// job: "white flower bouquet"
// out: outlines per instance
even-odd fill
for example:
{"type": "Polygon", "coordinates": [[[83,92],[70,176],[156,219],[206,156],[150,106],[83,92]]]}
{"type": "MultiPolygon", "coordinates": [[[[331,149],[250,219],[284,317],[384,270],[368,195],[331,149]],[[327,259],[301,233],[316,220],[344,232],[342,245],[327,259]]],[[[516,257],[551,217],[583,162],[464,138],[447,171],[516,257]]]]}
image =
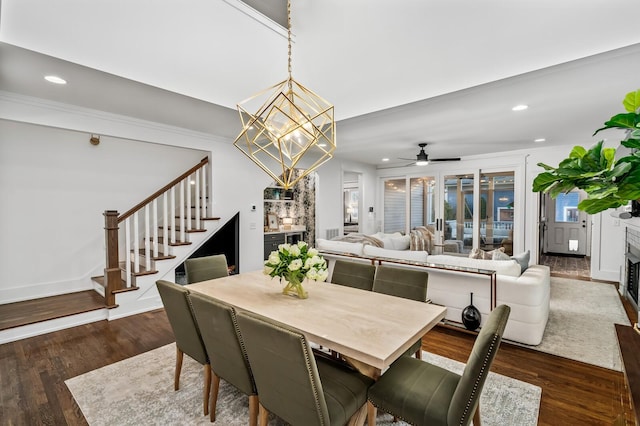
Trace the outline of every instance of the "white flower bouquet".
{"type": "Polygon", "coordinates": [[[304,299],[308,296],[302,285],[303,280],[307,278],[311,280],[321,281],[325,281],[328,274],[326,261],[324,259],[315,248],[310,248],[306,242],[301,241],[296,244],[280,244],[278,251],[272,251],[264,264],[264,273],[273,277],[277,276],[287,281],[287,285],[283,288],[283,293],[288,294],[294,294],[304,299]]]}

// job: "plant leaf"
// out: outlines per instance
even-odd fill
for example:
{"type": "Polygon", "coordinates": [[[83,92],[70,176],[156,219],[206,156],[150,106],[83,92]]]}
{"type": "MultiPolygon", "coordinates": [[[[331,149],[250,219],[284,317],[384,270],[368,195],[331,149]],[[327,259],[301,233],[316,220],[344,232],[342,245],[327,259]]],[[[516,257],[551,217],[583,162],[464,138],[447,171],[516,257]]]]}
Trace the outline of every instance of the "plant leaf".
{"type": "Polygon", "coordinates": [[[626,113],[618,114],[612,117],[609,121],[605,122],[605,126],[595,131],[593,136],[602,130],[612,128],[635,129],[637,122],[637,115],[632,112],[630,113],[626,113]]]}
{"type": "Polygon", "coordinates": [[[547,165],[543,163],[537,163],[538,166],[543,168],[548,171],[551,170],[555,170],[555,168],[547,165]]]}
{"type": "Polygon", "coordinates": [[[626,95],[623,101],[623,104],[627,112],[636,112],[640,107],[640,89],[630,92],[626,95]]]}
{"type": "Polygon", "coordinates": [[[572,150],[569,155],[569,158],[582,158],[587,154],[587,150],[584,147],[580,146],[574,146],[572,150]]]}
{"type": "Polygon", "coordinates": [[[624,147],[631,148],[640,149],[640,139],[628,139],[621,142],[621,143],[624,147]]]}
{"type": "Polygon", "coordinates": [[[578,204],[578,209],[584,211],[589,214],[595,214],[610,208],[615,208],[626,204],[626,201],[623,201],[616,197],[609,197],[611,198],[593,199],[586,199],[582,201],[578,204]]]}
{"type": "Polygon", "coordinates": [[[543,192],[547,190],[551,185],[561,178],[549,172],[545,172],[540,174],[533,180],[533,192],[543,192]]]}

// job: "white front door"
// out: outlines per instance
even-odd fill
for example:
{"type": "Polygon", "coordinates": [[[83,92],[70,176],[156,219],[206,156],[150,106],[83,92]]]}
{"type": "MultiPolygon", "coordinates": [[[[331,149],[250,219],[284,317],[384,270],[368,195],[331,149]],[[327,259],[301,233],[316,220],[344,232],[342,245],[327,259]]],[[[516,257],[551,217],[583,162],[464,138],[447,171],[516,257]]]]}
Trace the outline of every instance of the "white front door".
{"type": "Polygon", "coordinates": [[[550,253],[583,255],[587,255],[587,245],[588,215],[577,208],[578,204],[587,196],[583,191],[575,190],[565,194],[560,194],[557,198],[553,199],[547,196],[546,205],[547,228],[544,234],[545,244],[545,253],[550,253]]]}

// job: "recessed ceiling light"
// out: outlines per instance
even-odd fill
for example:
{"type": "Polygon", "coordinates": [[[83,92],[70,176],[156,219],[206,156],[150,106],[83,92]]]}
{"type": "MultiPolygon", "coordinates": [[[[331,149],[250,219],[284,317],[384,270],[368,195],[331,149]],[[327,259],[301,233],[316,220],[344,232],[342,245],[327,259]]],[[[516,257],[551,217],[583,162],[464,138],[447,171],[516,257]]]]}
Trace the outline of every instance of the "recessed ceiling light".
{"type": "Polygon", "coordinates": [[[539,139],[535,139],[534,142],[537,143],[545,142],[547,140],[544,138],[537,138],[539,139]]]}
{"type": "Polygon", "coordinates": [[[389,160],[389,158],[382,158],[381,161],[386,162],[390,161],[389,160]]]}
{"type": "Polygon", "coordinates": [[[52,83],[57,84],[63,85],[67,83],[67,81],[60,77],[53,75],[48,75],[44,77],[45,80],[52,83]]]}
{"type": "Polygon", "coordinates": [[[522,111],[528,109],[528,105],[520,104],[521,105],[517,105],[512,108],[513,111],[522,111]]]}

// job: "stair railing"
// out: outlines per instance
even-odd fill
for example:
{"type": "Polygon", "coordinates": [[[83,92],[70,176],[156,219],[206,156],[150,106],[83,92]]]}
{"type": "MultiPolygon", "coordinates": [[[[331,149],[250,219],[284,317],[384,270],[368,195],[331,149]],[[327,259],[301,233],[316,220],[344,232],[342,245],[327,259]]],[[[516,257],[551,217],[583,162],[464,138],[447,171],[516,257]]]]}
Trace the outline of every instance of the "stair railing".
{"type": "Polygon", "coordinates": [[[208,176],[210,178],[209,161],[206,156],[196,165],[123,214],[110,210],[104,211],[105,223],[106,266],[104,271],[105,301],[108,307],[115,306],[115,294],[136,287],[135,276],[153,273],[154,259],[172,258],[172,246],[190,244],[187,240],[187,231],[202,230],[202,221],[210,215],[208,176]],[[159,231],[162,227],[162,243],[160,243],[159,231]],[[124,240],[124,245],[119,244],[119,240],[124,240]],[[141,266],[141,256],[145,264],[141,266]]]}

